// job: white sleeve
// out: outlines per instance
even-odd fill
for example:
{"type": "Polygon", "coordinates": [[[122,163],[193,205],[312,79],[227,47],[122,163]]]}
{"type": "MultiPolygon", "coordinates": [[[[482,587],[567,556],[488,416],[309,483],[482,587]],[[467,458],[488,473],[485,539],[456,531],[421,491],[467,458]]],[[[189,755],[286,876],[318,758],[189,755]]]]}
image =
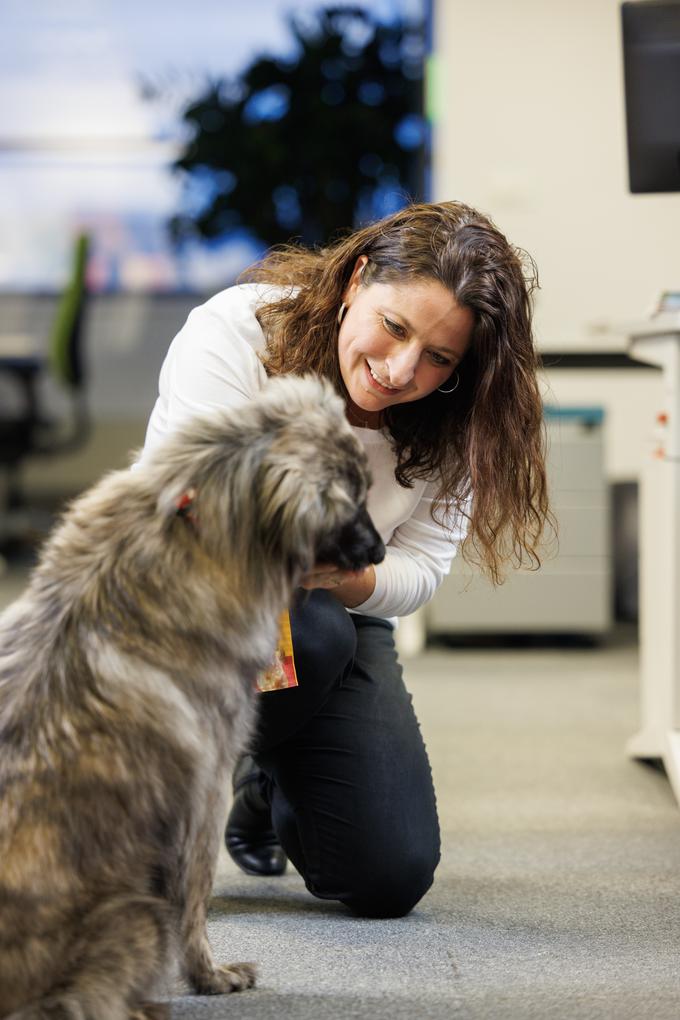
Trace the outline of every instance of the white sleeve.
{"type": "Polygon", "coordinates": [[[251,310],[243,310],[242,302],[232,302],[234,315],[225,314],[225,301],[220,312],[209,306],[212,302],[192,310],[184,326],[172,341],[160,373],[159,395],[149,421],[141,460],[190,417],[219,408],[238,406],[247,402],[262,389],[266,382],[266,373],[252,345],[260,328],[251,310]]]}
{"type": "Polygon", "coordinates": [[[434,484],[429,484],[410,518],[398,527],[387,544],[385,561],[375,567],[376,585],[371,596],[354,610],[363,614],[389,618],[409,615],[429,601],[444,578],[450,571],[451,564],[466,534],[467,520],[462,513],[452,511],[444,526],[435,522],[431,515],[435,492],[434,484]]]}

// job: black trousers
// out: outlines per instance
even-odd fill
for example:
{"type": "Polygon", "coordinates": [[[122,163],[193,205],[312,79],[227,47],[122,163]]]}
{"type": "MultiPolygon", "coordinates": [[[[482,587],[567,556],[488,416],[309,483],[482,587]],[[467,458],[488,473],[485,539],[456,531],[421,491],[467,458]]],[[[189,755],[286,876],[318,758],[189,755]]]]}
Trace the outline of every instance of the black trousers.
{"type": "Polygon", "coordinates": [[[290,617],[299,687],[261,694],[259,725],[252,751],[265,776],[263,792],[271,805],[273,825],[284,850],[315,896],[343,902],[357,914],[374,917],[394,917],[406,915],[431,886],[440,851],[439,828],[430,766],[410,696],[405,689],[390,624],[381,619],[350,614],[326,591],[318,590],[300,593],[290,617]]]}

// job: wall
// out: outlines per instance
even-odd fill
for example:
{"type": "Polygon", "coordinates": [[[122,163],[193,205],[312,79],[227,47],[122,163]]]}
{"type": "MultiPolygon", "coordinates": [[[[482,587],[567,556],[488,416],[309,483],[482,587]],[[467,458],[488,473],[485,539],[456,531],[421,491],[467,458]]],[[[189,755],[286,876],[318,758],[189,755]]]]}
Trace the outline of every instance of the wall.
{"type": "Polygon", "coordinates": [[[441,116],[435,132],[434,187],[436,198],[458,197],[488,212],[513,241],[529,250],[538,262],[542,287],[537,306],[537,333],[542,347],[560,348],[621,340],[621,325],[646,313],[659,288],[680,287],[680,195],[634,195],[628,194],[619,3],[607,0],[437,0],[435,14],[441,116]]]}
{"type": "MultiPolygon", "coordinates": [[[[680,195],[631,195],[628,191],[619,3],[609,0],[435,0],[435,34],[438,110],[433,161],[434,199],[459,198],[488,213],[513,242],[530,251],[538,264],[541,285],[536,304],[536,329],[541,350],[606,350],[626,347],[626,324],[644,318],[661,288],[680,288],[680,195]]],[[[609,412],[611,446],[606,457],[616,477],[635,477],[661,391],[655,373],[635,373],[637,380],[620,371],[598,373],[596,382],[584,372],[550,375],[551,396],[564,403],[593,403],[593,389],[609,412]]]]}

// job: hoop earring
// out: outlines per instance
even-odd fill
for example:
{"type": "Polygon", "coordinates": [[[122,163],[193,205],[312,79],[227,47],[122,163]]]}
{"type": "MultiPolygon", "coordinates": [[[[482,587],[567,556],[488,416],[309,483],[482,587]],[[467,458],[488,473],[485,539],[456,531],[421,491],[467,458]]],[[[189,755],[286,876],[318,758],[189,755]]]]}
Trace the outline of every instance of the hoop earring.
{"type": "Polygon", "coordinates": [[[337,321],[338,325],[341,325],[342,321],[347,310],[347,305],[343,302],[340,307],[337,317],[337,321]]]}
{"type": "Polygon", "coordinates": [[[443,394],[449,394],[455,391],[458,387],[460,380],[458,373],[456,371],[456,384],[452,388],[448,389],[442,389],[441,387],[437,388],[437,391],[443,394]]]}

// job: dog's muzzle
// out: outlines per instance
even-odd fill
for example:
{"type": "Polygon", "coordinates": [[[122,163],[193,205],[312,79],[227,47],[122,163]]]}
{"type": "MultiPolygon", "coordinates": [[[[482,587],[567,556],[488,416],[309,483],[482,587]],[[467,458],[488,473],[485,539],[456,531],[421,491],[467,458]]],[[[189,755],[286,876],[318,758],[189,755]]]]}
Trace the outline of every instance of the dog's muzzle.
{"type": "Polygon", "coordinates": [[[341,527],[337,533],[322,542],[316,553],[316,562],[329,563],[345,570],[360,570],[371,564],[381,563],[385,556],[385,546],[379,534],[375,528],[365,507],[361,507],[353,518],[341,527]]]}

